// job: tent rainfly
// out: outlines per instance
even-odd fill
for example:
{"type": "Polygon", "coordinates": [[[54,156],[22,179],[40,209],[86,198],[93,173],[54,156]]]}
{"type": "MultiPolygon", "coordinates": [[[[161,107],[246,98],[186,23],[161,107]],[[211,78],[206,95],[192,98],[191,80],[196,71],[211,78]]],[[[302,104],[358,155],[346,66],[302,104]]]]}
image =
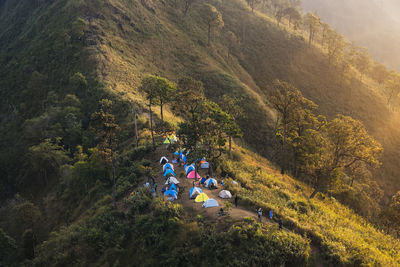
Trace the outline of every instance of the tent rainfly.
{"type": "Polygon", "coordinates": [[[174,168],[172,164],[168,163],[167,163],[163,165],[163,170],[165,173],[166,169],[170,169],[174,170],[174,168]]]}
{"type": "Polygon", "coordinates": [[[204,193],[200,193],[195,199],[195,202],[199,203],[200,202],[204,202],[208,199],[210,198],[204,193]]]}
{"type": "Polygon", "coordinates": [[[167,180],[165,184],[172,184],[170,183],[174,184],[178,184],[179,182],[175,177],[171,176],[170,178],[169,176],[169,180],[167,180]]]}
{"type": "Polygon", "coordinates": [[[168,163],[168,159],[164,156],[163,155],[160,159],[160,164],[164,165],[164,164],[168,163]]]}
{"type": "Polygon", "coordinates": [[[190,198],[194,198],[201,194],[202,192],[201,188],[195,187],[194,187],[190,189],[189,194],[190,198]]]}
{"type": "Polygon", "coordinates": [[[178,198],[178,193],[174,190],[167,190],[164,194],[164,196],[170,197],[174,197],[172,198],[176,199],[178,198]]]}
{"type": "Polygon", "coordinates": [[[223,190],[219,192],[219,197],[225,199],[227,199],[232,198],[232,194],[227,190],[223,190]]]}
{"type": "Polygon", "coordinates": [[[201,178],[199,174],[194,171],[191,171],[187,176],[188,179],[192,179],[196,178],[200,179],[201,178]]]}
{"type": "Polygon", "coordinates": [[[173,170],[169,169],[167,169],[164,174],[163,176],[168,176],[168,175],[172,176],[176,176],[176,175],[173,170]]]}
{"type": "Polygon", "coordinates": [[[209,167],[209,163],[208,162],[205,162],[201,163],[200,167],[203,169],[208,169],[209,167]]]}
{"type": "Polygon", "coordinates": [[[214,199],[209,199],[205,201],[203,205],[204,208],[216,207],[219,206],[218,202],[214,199]]]}
{"type": "Polygon", "coordinates": [[[205,184],[206,187],[210,187],[212,184],[217,188],[218,188],[218,184],[216,180],[212,178],[210,178],[206,180],[204,184],[205,184]]]}

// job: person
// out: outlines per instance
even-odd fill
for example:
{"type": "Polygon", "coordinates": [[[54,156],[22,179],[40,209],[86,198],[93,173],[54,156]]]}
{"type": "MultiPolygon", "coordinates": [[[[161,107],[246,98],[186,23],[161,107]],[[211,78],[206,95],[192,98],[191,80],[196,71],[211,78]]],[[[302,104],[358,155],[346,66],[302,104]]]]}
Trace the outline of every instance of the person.
{"type": "Polygon", "coordinates": [[[154,182],[154,188],[156,192],[157,190],[157,184],[158,183],[154,182]]]}
{"type": "Polygon", "coordinates": [[[273,212],[271,209],[269,212],[269,217],[271,221],[273,217],[273,212]]]}
{"type": "Polygon", "coordinates": [[[262,221],[262,209],[260,208],[258,208],[257,213],[258,213],[258,217],[260,222],[262,221]]]}
{"type": "Polygon", "coordinates": [[[150,183],[148,182],[146,182],[145,186],[148,187],[150,187],[150,183]]]}
{"type": "Polygon", "coordinates": [[[238,203],[238,196],[236,195],[234,200],[235,204],[235,207],[237,207],[238,203]]]}
{"type": "Polygon", "coordinates": [[[280,217],[279,219],[279,223],[278,221],[279,225],[279,230],[282,230],[283,226],[283,223],[280,217]]]}
{"type": "Polygon", "coordinates": [[[221,186],[224,186],[224,180],[221,181],[221,186]]]}
{"type": "Polygon", "coordinates": [[[164,187],[163,187],[161,192],[163,193],[166,192],[166,188],[164,187]]]}
{"type": "Polygon", "coordinates": [[[153,187],[152,189],[152,193],[153,197],[156,197],[156,193],[153,187]]]}

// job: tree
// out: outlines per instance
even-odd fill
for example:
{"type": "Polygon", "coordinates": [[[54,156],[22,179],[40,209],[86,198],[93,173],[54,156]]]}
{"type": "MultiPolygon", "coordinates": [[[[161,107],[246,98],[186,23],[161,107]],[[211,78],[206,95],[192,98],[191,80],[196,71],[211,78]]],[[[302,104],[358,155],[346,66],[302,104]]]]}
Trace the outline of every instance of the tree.
{"type": "Polygon", "coordinates": [[[254,13],[254,9],[257,4],[261,3],[261,1],[259,0],[246,0],[247,4],[248,4],[252,11],[252,13],[254,13]]]}
{"type": "Polygon", "coordinates": [[[281,123],[283,128],[282,137],[281,172],[283,175],[287,167],[287,149],[286,144],[287,132],[287,128],[297,109],[300,107],[302,99],[303,98],[299,90],[292,85],[284,81],[276,80],[273,84],[273,88],[274,90],[270,96],[270,101],[279,114],[281,123]]]}
{"type": "Polygon", "coordinates": [[[308,28],[309,32],[309,46],[311,46],[315,34],[318,30],[321,24],[320,19],[317,15],[311,13],[307,13],[304,18],[304,23],[307,28],[308,28]]]}
{"type": "MultiPolygon", "coordinates": [[[[237,98],[231,97],[225,94],[222,98],[221,101],[221,108],[231,116],[235,122],[238,118],[243,116],[243,110],[238,103],[239,101],[237,98]]],[[[240,128],[238,127],[236,123],[232,122],[228,124],[227,132],[228,136],[228,142],[229,146],[228,151],[229,151],[229,155],[231,155],[231,151],[232,137],[241,137],[242,135],[240,128]]]]}
{"type": "Polygon", "coordinates": [[[48,179],[49,175],[57,175],[60,167],[65,163],[69,161],[69,156],[68,158],[67,153],[64,149],[60,144],[61,140],[58,137],[53,143],[51,139],[45,139],[42,143],[30,147],[27,154],[27,165],[28,163],[27,171],[27,175],[34,173],[40,175],[43,179],[45,185],[48,185],[48,179]]]}
{"type": "Polygon", "coordinates": [[[334,63],[336,66],[342,60],[344,56],[344,52],[345,42],[343,36],[338,33],[334,30],[330,28],[326,31],[326,42],[328,53],[328,59],[329,63],[334,63]]]}
{"type": "Polygon", "coordinates": [[[197,159],[199,158],[206,157],[210,165],[209,167],[209,171],[212,176],[213,162],[222,155],[226,141],[226,137],[230,128],[234,128],[235,123],[232,117],[221,109],[217,104],[211,101],[202,101],[197,111],[196,120],[190,120],[180,123],[178,133],[179,135],[184,137],[184,147],[190,152],[189,156],[189,160],[193,161],[197,164],[197,159]]]}
{"type": "Polygon", "coordinates": [[[114,209],[116,209],[116,185],[115,162],[115,154],[117,143],[117,132],[119,131],[119,127],[116,122],[115,117],[112,113],[112,101],[107,99],[102,99],[99,103],[99,109],[91,115],[91,128],[94,133],[99,141],[98,146],[99,151],[102,153],[104,161],[107,165],[111,165],[112,180],[112,195],[113,199],[114,209]]]}
{"type": "Polygon", "coordinates": [[[15,240],[5,233],[1,227],[0,229],[0,265],[5,266],[11,266],[13,262],[14,263],[15,263],[15,259],[14,258],[16,253],[17,247],[15,240]]]}
{"type": "Polygon", "coordinates": [[[380,84],[380,85],[384,83],[388,77],[389,77],[390,73],[384,65],[379,63],[376,63],[373,67],[371,74],[371,76],[374,80],[380,84]]]}
{"type": "Polygon", "coordinates": [[[171,101],[175,96],[176,87],[172,82],[165,78],[164,77],[156,76],[155,87],[156,92],[156,96],[158,99],[157,103],[158,102],[160,106],[160,113],[161,121],[164,122],[163,117],[163,105],[171,101]]]}
{"type": "Polygon", "coordinates": [[[148,101],[149,112],[150,122],[150,126],[152,141],[153,148],[155,149],[155,144],[153,126],[152,109],[152,105],[157,103],[158,97],[157,99],[158,93],[157,86],[158,76],[150,75],[143,79],[141,85],[139,89],[145,93],[148,101]]]}
{"type": "Polygon", "coordinates": [[[197,0],[183,0],[183,13],[185,17],[186,15],[192,6],[197,0]]]}
{"type": "Polygon", "coordinates": [[[288,7],[283,10],[283,15],[288,17],[289,26],[290,28],[292,21],[294,25],[297,25],[299,21],[301,21],[302,18],[300,13],[296,8],[292,7],[288,7]]]}
{"type": "Polygon", "coordinates": [[[389,78],[386,80],[385,85],[385,89],[387,97],[387,104],[389,105],[400,93],[400,75],[394,71],[393,70],[390,74],[389,78]]]}
{"type": "Polygon", "coordinates": [[[369,135],[363,124],[359,121],[347,116],[340,115],[327,124],[326,131],[323,137],[324,141],[323,148],[320,161],[312,174],[315,179],[315,189],[310,198],[314,197],[316,193],[326,188],[333,181],[342,176],[348,169],[357,164],[361,163],[374,168],[380,166],[379,156],[382,152],[382,146],[373,137],[369,135]]]}
{"type": "Polygon", "coordinates": [[[211,44],[211,34],[213,29],[218,29],[223,27],[224,26],[224,22],[222,18],[222,14],[213,6],[209,4],[204,4],[201,13],[203,19],[207,25],[208,29],[208,38],[207,45],[210,46],[211,44]]]}
{"type": "Polygon", "coordinates": [[[357,56],[355,62],[357,68],[360,72],[360,79],[362,80],[364,75],[368,72],[371,66],[371,61],[369,56],[368,55],[366,50],[362,48],[360,48],[357,54],[357,56]]]}

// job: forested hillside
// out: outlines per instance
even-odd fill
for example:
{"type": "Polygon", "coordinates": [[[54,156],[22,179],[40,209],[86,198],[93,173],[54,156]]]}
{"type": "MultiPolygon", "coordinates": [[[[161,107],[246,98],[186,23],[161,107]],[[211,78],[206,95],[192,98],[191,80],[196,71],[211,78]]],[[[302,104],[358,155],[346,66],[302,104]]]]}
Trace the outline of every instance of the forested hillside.
{"type": "Polygon", "coordinates": [[[233,265],[247,264],[305,266],[314,264],[394,266],[399,263],[398,246],[399,190],[398,109],[400,76],[369,58],[363,49],[352,45],[314,14],[302,12],[298,1],[186,0],[106,0],[55,0],[51,1],[3,0],[0,4],[0,197],[0,264],[13,265],[129,265],[133,257],[146,266],[184,264],[225,264],[229,258],[233,265]],[[154,165],[161,155],[159,147],[169,133],[176,131],[181,140],[179,149],[193,152],[188,158],[196,163],[195,153],[211,161],[210,175],[240,182],[238,187],[226,187],[241,197],[244,208],[253,212],[256,206],[271,209],[283,220],[286,227],[284,232],[249,219],[228,218],[215,226],[212,219],[199,216],[183,202],[172,204],[155,197],[146,189],[138,189],[148,178],[160,175],[154,165]],[[128,203],[126,198],[133,190],[138,197],[128,203]],[[248,259],[239,253],[247,248],[248,259]],[[232,259],[225,254],[229,251],[236,255],[232,259]],[[255,239],[258,248],[249,246],[255,239]],[[292,104],[285,110],[285,100],[292,104]],[[375,75],[378,67],[383,75],[375,75]],[[214,253],[206,254],[212,246],[214,253]],[[186,247],[197,247],[189,252],[186,247]]]}

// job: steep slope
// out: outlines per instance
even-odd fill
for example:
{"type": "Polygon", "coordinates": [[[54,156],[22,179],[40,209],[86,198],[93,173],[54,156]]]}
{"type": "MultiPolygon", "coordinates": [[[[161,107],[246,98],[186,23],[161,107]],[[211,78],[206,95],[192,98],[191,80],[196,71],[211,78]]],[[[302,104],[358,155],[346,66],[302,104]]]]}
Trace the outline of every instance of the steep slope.
{"type": "MultiPolygon", "coordinates": [[[[247,144],[270,159],[276,160],[274,131],[276,116],[268,103],[271,82],[277,78],[291,82],[302,91],[304,95],[318,104],[320,112],[331,118],[340,113],[352,116],[363,121],[367,127],[384,146],[383,166],[373,175],[389,196],[399,189],[400,183],[396,177],[399,170],[397,145],[398,125],[397,115],[388,110],[380,93],[373,83],[360,81],[354,71],[345,76],[339,69],[330,65],[325,55],[317,49],[308,47],[301,32],[294,32],[284,26],[278,27],[274,20],[258,12],[253,15],[243,0],[237,0],[225,2],[211,1],[221,12],[225,25],[221,31],[213,31],[211,48],[207,46],[207,27],[202,17],[202,4],[198,3],[193,5],[185,17],[182,12],[182,6],[173,2],[153,1],[146,2],[117,0],[80,2],[81,1],[58,1],[42,3],[28,8],[32,3],[4,1],[0,23],[2,35],[1,76],[5,77],[0,83],[3,114],[10,114],[2,117],[2,127],[19,127],[23,121],[39,114],[45,109],[46,98],[51,90],[58,94],[75,93],[80,97],[86,97],[85,114],[90,114],[101,95],[103,89],[120,99],[132,99],[143,104],[142,95],[137,89],[142,77],[149,73],[157,73],[175,81],[186,75],[200,79],[205,85],[207,97],[219,103],[224,93],[239,98],[245,115],[238,119],[247,144]],[[89,84],[83,89],[71,78],[76,73],[82,73],[89,84]],[[95,92],[96,98],[81,93],[91,87],[95,92]],[[42,80],[33,75],[36,71],[44,75],[42,80]],[[7,123],[20,120],[14,124],[7,123]]],[[[8,144],[17,143],[18,138],[14,135],[7,137],[11,130],[3,130],[3,149],[7,152],[8,144]]],[[[5,173],[14,173],[12,165],[7,163],[3,169],[10,169],[5,173]]],[[[8,162],[17,162],[16,157],[8,162]]],[[[11,157],[5,156],[4,163],[11,157]]]]}
{"type": "Polygon", "coordinates": [[[253,15],[243,1],[231,1],[222,3],[211,1],[222,13],[225,25],[223,30],[212,35],[212,47],[207,47],[206,26],[201,16],[201,4],[195,4],[186,16],[182,14],[180,5],[164,4],[154,1],[144,5],[139,2],[111,1],[100,7],[102,15],[91,14],[91,24],[102,41],[98,46],[101,62],[99,73],[111,89],[129,97],[140,97],[136,90],[140,80],[146,73],[157,73],[176,81],[185,74],[201,80],[205,85],[207,96],[218,102],[225,93],[241,98],[240,104],[245,111],[246,117],[238,120],[244,132],[244,140],[252,147],[272,159],[276,157],[272,148],[275,144],[273,129],[275,118],[274,112],[267,105],[271,82],[277,78],[291,82],[302,91],[304,95],[318,104],[321,112],[331,118],[340,113],[352,116],[363,121],[367,127],[384,146],[383,166],[374,175],[389,196],[399,188],[399,183],[396,178],[398,153],[396,149],[397,143],[394,137],[398,134],[396,117],[386,106],[385,101],[374,84],[360,81],[355,73],[350,72],[349,78],[344,78],[340,70],[330,65],[325,55],[317,49],[308,48],[301,34],[277,26],[273,20],[259,13],[253,15]]]}

